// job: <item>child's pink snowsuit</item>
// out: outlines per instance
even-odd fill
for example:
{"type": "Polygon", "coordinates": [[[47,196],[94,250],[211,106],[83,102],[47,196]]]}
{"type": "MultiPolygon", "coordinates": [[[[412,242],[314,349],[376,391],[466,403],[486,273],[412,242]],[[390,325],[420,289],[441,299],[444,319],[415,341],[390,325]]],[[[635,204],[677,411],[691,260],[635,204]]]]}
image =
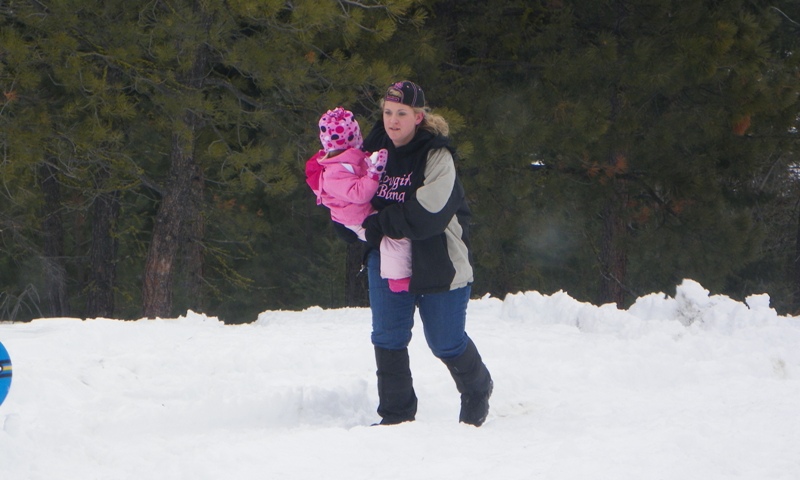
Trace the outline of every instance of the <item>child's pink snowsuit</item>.
{"type": "MultiPolygon", "coordinates": [[[[359,149],[350,148],[332,157],[326,157],[326,152],[321,150],[307,161],[307,172],[315,170],[312,162],[316,162],[323,168],[317,177],[318,183],[314,182],[313,175],[308,177],[308,182],[317,197],[317,204],[322,204],[330,209],[332,220],[342,224],[356,233],[361,240],[365,240],[362,224],[365,218],[375,212],[370,202],[378,189],[378,179],[368,174],[367,170],[366,153],[359,149]]],[[[381,277],[389,279],[406,279],[411,276],[411,258],[410,241],[406,239],[393,239],[385,236],[381,242],[381,277]]]]}

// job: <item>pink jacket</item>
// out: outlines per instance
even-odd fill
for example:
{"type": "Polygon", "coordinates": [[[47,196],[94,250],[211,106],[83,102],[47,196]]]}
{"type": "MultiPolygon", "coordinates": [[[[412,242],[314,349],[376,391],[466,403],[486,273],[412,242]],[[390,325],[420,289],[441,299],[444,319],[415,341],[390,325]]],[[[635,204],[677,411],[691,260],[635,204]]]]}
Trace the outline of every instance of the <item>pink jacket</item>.
{"type": "Polygon", "coordinates": [[[316,160],[323,168],[319,176],[318,190],[314,189],[318,204],[323,204],[331,210],[331,219],[344,225],[360,225],[369,214],[374,213],[370,201],[376,193],[378,186],[378,179],[371,176],[367,173],[366,153],[358,149],[351,148],[334,157],[325,158],[325,151],[320,151],[308,161],[316,160]]]}

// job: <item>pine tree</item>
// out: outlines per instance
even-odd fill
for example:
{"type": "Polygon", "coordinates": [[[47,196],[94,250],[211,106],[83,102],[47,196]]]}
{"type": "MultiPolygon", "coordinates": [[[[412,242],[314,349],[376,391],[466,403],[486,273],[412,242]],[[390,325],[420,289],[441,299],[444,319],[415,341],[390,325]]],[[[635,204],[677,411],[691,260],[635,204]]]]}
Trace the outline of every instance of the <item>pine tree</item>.
{"type": "Polygon", "coordinates": [[[798,109],[794,59],[771,47],[779,16],[766,2],[698,2],[688,5],[666,0],[618,1],[601,2],[491,2],[486,7],[442,1],[452,15],[450,48],[452,69],[447,73],[450,96],[464,115],[475,155],[463,161],[477,194],[476,211],[487,229],[477,228],[476,248],[480,267],[507,271],[503,288],[529,288],[538,272],[544,284],[551,272],[586,299],[623,305],[631,296],[666,287],[690,275],[714,288],[725,289],[732,276],[755,255],[761,234],[744,200],[752,193],[744,188],[760,168],[772,135],[790,126],[798,109]],[[545,174],[534,178],[522,173],[533,166],[545,174]],[[535,251],[539,259],[514,256],[526,251],[535,251]],[[556,269],[544,263],[558,254],[556,269]],[[536,265],[529,272],[517,265],[536,265]],[[592,275],[594,287],[583,286],[592,275]]]}
{"type": "MultiPolygon", "coordinates": [[[[20,45],[14,56],[4,56],[4,90],[13,85],[38,108],[4,112],[10,128],[22,131],[36,123],[35,134],[3,143],[18,159],[23,154],[35,165],[52,155],[59,164],[56,177],[66,197],[87,200],[71,204],[62,198],[60,211],[85,219],[91,210],[97,215],[94,230],[87,230],[85,223],[64,221],[71,257],[90,244],[89,258],[98,263],[87,272],[79,260],[68,274],[90,279],[84,283],[88,312],[105,314],[110,311],[109,289],[125,300],[124,315],[140,315],[129,306],[140,298],[146,316],[168,316],[189,308],[202,310],[254,295],[238,291],[254,285],[270,298],[256,297],[259,310],[272,305],[297,305],[291,294],[272,295],[275,291],[301,292],[315,277],[298,259],[321,244],[313,234],[315,245],[299,245],[290,235],[298,230],[284,211],[302,198],[303,211],[313,211],[314,222],[307,224],[314,232],[329,228],[329,221],[302,187],[302,162],[317,145],[316,122],[321,112],[342,104],[364,115],[373,113],[376,91],[395,79],[382,54],[368,61],[358,52],[377,51],[391,38],[411,1],[371,2],[264,2],[260,1],[158,2],[145,6],[121,1],[94,3],[66,0],[58,2],[16,2],[15,8],[4,11],[7,35],[20,45]],[[143,278],[140,294],[131,290],[131,280],[143,278]],[[255,262],[261,266],[251,278],[243,274],[255,262]],[[268,246],[266,255],[252,247],[257,244],[268,246]],[[35,119],[26,125],[22,115],[35,119]],[[298,282],[285,281],[296,274],[298,282]]],[[[326,271],[341,272],[345,264],[331,268],[328,245],[321,254],[326,271]]]]}

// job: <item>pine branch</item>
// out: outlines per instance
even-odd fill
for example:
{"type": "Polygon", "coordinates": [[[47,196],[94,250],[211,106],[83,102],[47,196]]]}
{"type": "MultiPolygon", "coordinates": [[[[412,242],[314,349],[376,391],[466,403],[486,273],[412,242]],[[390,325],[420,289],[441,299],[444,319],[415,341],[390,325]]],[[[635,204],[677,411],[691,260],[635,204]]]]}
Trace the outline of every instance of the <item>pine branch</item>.
{"type": "Polygon", "coordinates": [[[267,106],[254,98],[244,93],[229,82],[213,77],[208,77],[204,80],[206,85],[222,87],[234,95],[239,101],[256,108],[263,110],[268,110],[267,106]]]}
{"type": "MultiPolygon", "coordinates": [[[[622,171],[617,171],[610,169],[603,172],[606,177],[622,180],[628,180],[633,182],[643,190],[645,195],[653,200],[669,216],[678,219],[679,217],[678,213],[673,209],[671,205],[660,196],[653,187],[646,183],[643,179],[644,174],[640,172],[622,171]]],[[[544,163],[536,163],[529,166],[532,171],[553,170],[584,180],[591,179],[598,175],[592,172],[591,167],[552,166],[544,163]]]]}
{"type": "Polygon", "coordinates": [[[796,27],[800,28],[800,23],[799,23],[795,21],[782,11],[776,7],[772,6],[768,7],[774,10],[781,14],[784,17],[791,23],[795,25],[796,27]]]}

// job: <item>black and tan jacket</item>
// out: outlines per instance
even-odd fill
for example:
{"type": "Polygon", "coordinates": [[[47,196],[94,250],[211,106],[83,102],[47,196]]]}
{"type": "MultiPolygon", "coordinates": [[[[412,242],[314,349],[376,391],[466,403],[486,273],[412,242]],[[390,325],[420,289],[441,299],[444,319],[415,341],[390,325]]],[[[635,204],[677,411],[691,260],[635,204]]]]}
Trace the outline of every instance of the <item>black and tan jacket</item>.
{"type": "Polygon", "coordinates": [[[396,149],[386,134],[380,119],[365,140],[364,148],[371,152],[385,147],[389,152],[388,161],[377,192],[371,203],[379,213],[365,220],[368,242],[374,249],[379,245],[381,234],[395,239],[406,238],[411,239],[412,273],[409,291],[418,294],[440,292],[463,287],[473,282],[469,236],[470,212],[463,187],[457,175],[454,160],[455,151],[447,138],[420,129],[410,143],[396,149]]]}

